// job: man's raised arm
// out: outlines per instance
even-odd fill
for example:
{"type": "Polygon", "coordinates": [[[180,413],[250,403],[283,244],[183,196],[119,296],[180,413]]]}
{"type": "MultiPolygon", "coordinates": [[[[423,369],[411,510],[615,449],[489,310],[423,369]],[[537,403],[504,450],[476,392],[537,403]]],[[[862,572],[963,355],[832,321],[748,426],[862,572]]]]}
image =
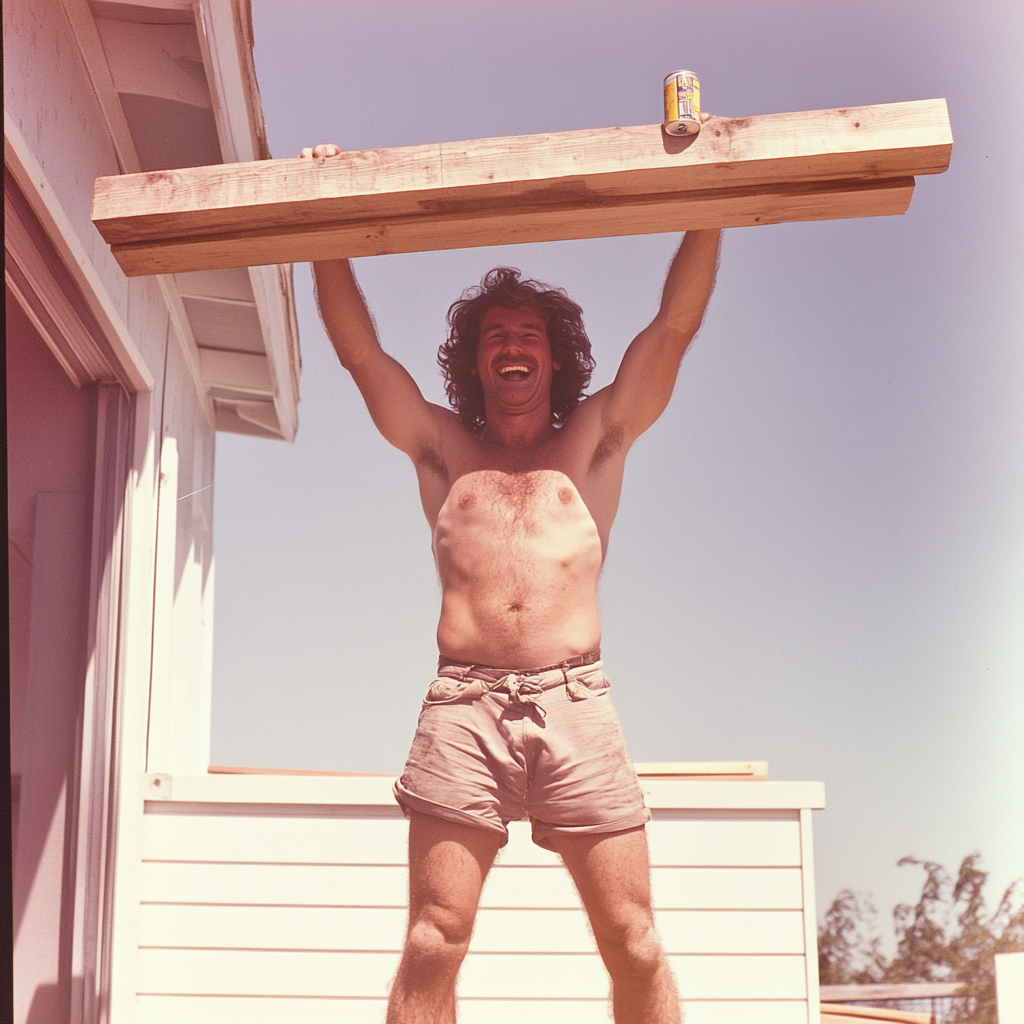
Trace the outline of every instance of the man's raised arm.
{"type": "Polygon", "coordinates": [[[614,381],[604,393],[602,418],[605,423],[621,425],[628,444],[651,426],[664,410],[671,396],[682,357],[701,324],[715,282],[721,231],[714,229],[687,232],[669,267],[659,310],[651,324],[640,333],[628,347],[614,381]]]}
{"type": "MultiPolygon", "coordinates": [[[[412,377],[399,362],[384,352],[380,345],[372,318],[348,260],[332,260],[313,263],[317,304],[328,335],[341,363],[351,374],[379,431],[393,445],[417,460],[426,448],[436,448],[443,410],[426,402],[412,377]]],[[[323,162],[341,154],[339,146],[328,144],[304,149],[299,157],[323,162]]]]}
{"type": "Polygon", "coordinates": [[[428,403],[408,371],[381,348],[372,319],[348,260],[314,262],[314,274],[318,307],[329,337],[341,363],[351,374],[379,431],[392,444],[416,460],[425,448],[436,448],[442,410],[428,403]]]}

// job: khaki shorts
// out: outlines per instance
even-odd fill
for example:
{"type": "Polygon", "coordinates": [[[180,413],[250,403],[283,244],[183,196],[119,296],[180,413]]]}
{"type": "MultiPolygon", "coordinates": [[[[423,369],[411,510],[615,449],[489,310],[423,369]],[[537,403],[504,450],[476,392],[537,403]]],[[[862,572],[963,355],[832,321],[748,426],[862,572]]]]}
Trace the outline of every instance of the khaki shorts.
{"type": "Polygon", "coordinates": [[[651,819],[608,692],[610,684],[598,661],[578,668],[521,671],[470,666],[445,665],[427,692],[405,770],[393,790],[405,813],[413,810],[501,833],[507,843],[507,822],[530,817],[534,843],[552,850],[552,835],[614,832],[639,826],[651,819]]]}

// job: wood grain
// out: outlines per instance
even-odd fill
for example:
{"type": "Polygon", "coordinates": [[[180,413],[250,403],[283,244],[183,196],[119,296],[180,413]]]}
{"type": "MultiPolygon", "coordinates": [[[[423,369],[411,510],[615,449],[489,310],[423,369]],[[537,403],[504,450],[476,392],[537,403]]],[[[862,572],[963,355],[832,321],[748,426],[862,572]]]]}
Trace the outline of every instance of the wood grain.
{"type": "Polygon", "coordinates": [[[640,778],[670,779],[687,778],[710,780],[749,781],[766,781],[768,777],[768,761],[747,761],[745,762],[636,762],[634,766],[640,778]]]}
{"type": "Polygon", "coordinates": [[[821,993],[822,999],[828,1002],[885,1000],[905,1000],[929,998],[944,998],[954,996],[961,989],[961,982],[912,982],[908,983],[859,984],[822,986],[821,993]]]}
{"type": "Polygon", "coordinates": [[[821,1003],[821,1024],[932,1024],[935,1018],[929,1013],[903,1011],[891,1008],[887,1008],[855,1006],[846,1006],[839,1004],[821,1003]]]}
{"type": "Polygon", "coordinates": [[[947,168],[952,141],[944,100],[924,101],[714,120],[690,140],[665,136],[659,125],[600,129],[345,153],[318,164],[310,160],[284,159],[100,178],[96,182],[92,219],[127,274],[135,275],[474,246],[903,213],[910,201],[914,175],[940,173],[947,168]]]}

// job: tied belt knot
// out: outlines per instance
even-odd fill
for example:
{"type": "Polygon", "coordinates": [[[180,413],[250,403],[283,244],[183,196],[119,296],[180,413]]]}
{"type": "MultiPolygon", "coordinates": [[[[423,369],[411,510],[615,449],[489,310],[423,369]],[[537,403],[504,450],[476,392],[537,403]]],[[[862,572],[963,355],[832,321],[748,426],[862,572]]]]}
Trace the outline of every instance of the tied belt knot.
{"type": "MultiPolygon", "coordinates": [[[[540,676],[523,675],[513,672],[502,676],[486,689],[491,690],[504,690],[509,696],[510,704],[515,704],[532,707],[542,718],[546,718],[546,712],[537,699],[544,691],[540,681],[540,676]]],[[[563,669],[563,674],[568,683],[568,678],[563,669]]]]}
{"type": "MultiPolygon", "coordinates": [[[[600,650],[588,654],[575,656],[560,663],[536,668],[514,670],[460,661],[442,656],[438,664],[439,677],[434,680],[425,698],[426,704],[441,704],[475,699],[489,693],[494,694],[500,692],[509,695],[509,705],[519,705],[523,710],[534,708],[542,719],[546,717],[546,712],[539,699],[545,691],[564,685],[568,698],[574,702],[588,699],[593,694],[588,685],[574,678],[576,670],[599,664],[601,659],[600,650]]],[[[607,692],[607,680],[601,692],[607,692]]]]}

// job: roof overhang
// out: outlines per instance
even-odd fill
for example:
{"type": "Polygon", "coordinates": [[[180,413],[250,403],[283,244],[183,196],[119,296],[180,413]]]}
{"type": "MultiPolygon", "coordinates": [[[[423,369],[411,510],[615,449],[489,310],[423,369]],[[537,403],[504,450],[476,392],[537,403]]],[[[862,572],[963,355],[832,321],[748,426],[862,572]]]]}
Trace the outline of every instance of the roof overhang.
{"type": "MultiPolygon", "coordinates": [[[[252,53],[252,26],[248,0],[89,0],[63,0],[102,106],[123,173],[269,158],[252,53]]],[[[197,385],[213,405],[217,430],[291,440],[296,435],[301,363],[290,264],[162,276],[158,279],[180,337],[184,339],[197,385]]]]}

